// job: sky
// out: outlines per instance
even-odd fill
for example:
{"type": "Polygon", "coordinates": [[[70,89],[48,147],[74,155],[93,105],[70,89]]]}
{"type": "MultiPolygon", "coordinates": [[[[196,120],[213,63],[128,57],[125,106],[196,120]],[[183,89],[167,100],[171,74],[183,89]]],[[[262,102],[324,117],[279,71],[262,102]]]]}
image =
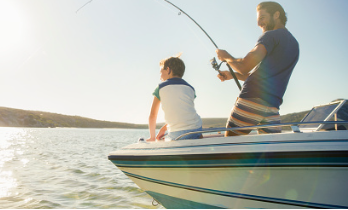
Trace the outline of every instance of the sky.
{"type": "MultiPolygon", "coordinates": [[[[221,82],[212,68],[209,61],[216,56],[214,46],[203,32],[186,16],[169,4],[161,0],[0,0],[0,106],[21,109],[50,112],[116,122],[147,123],[153,97],[152,93],[160,82],[159,67],[159,60],[181,53],[186,66],[184,79],[195,88],[197,97],[195,101],[196,110],[202,118],[227,118],[239,93],[238,89],[233,80],[221,82]]],[[[338,98],[348,98],[348,70],[346,66],[348,51],[348,43],[346,39],[348,32],[348,0],[278,0],[286,11],[288,19],[287,28],[300,43],[300,59],[294,70],[280,108],[280,115],[308,110],[314,106],[327,103],[338,98]]],[[[244,57],[254,46],[258,38],[263,33],[256,23],[256,7],[261,0],[170,0],[196,20],[210,36],[220,49],[225,49],[235,57],[244,57]]],[[[158,122],[164,122],[163,111],[159,112],[158,122]]]]}

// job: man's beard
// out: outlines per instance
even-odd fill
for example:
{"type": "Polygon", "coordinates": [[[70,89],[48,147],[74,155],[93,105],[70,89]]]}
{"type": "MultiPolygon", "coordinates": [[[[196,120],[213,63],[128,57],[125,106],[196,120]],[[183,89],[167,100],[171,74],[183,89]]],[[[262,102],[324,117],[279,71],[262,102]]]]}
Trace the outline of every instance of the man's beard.
{"type": "Polygon", "coordinates": [[[272,17],[266,27],[266,30],[264,31],[269,31],[274,29],[275,25],[275,23],[273,19],[272,17]]]}

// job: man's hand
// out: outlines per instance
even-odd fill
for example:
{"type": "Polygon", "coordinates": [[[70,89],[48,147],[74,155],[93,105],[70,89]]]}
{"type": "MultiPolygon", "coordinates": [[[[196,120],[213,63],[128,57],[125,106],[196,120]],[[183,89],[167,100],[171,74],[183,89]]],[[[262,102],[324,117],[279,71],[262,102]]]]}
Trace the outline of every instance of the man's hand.
{"type": "Polygon", "coordinates": [[[230,59],[232,59],[232,57],[226,50],[216,49],[216,53],[219,60],[222,61],[226,61],[230,59]]]}
{"type": "MultiPolygon", "coordinates": [[[[231,71],[220,71],[221,75],[219,73],[217,76],[223,83],[224,81],[233,79],[233,77],[230,72],[231,71]]],[[[237,79],[243,81],[245,81],[248,77],[251,74],[241,75],[240,73],[236,72],[234,72],[237,79]]]]}
{"type": "Polygon", "coordinates": [[[221,71],[219,72],[221,73],[216,76],[223,82],[226,80],[228,80],[233,79],[233,78],[230,72],[228,71],[221,71]]]}

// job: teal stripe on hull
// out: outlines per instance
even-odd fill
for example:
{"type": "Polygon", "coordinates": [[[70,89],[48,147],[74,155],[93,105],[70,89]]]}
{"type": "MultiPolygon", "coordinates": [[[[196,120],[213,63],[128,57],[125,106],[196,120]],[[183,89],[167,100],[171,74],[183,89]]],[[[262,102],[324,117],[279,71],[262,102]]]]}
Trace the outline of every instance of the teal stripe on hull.
{"type": "MultiPolygon", "coordinates": [[[[307,202],[303,201],[286,199],[272,197],[268,197],[246,194],[238,193],[211,189],[192,186],[160,180],[154,179],[147,177],[126,172],[127,171],[121,171],[128,176],[145,181],[177,188],[194,191],[199,193],[203,193],[222,196],[227,197],[246,200],[257,201],[264,203],[274,204],[278,204],[286,206],[291,206],[294,208],[302,207],[307,208],[330,208],[347,209],[348,206],[330,205],[332,204],[319,203],[307,202]]],[[[164,202],[168,200],[162,198],[162,202],[159,200],[161,199],[159,196],[158,201],[164,206],[168,205],[164,202]]],[[[185,208],[185,206],[181,206],[177,208],[185,208]]],[[[187,202],[185,205],[189,205],[187,202]]],[[[179,205],[178,203],[174,205],[179,205]]],[[[173,205],[175,204],[170,204],[173,205]]]]}
{"type": "Polygon", "coordinates": [[[326,160],[313,158],[302,159],[292,159],[291,162],[289,160],[283,159],[272,160],[272,161],[262,159],[240,160],[222,160],[216,161],[212,160],[192,161],[180,161],[182,160],[174,161],[117,161],[111,160],[115,165],[119,167],[133,167],[156,168],[206,168],[229,167],[347,167],[348,165],[347,160],[342,161],[338,159],[331,159],[327,158],[326,160]]]}
{"type": "Polygon", "coordinates": [[[221,207],[196,202],[178,198],[166,195],[163,194],[150,191],[146,191],[146,193],[147,193],[151,196],[157,201],[162,204],[165,208],[170,209],[221,209],[221,207]]]}
{"type": "Polygon", "coordinates": [[[213,167],[348,167],[348,153],[345,151],[325,151],[323,152],[276,152],[254,153],[243,153],[211,154],[199,154],[157,155],[150,156],[122,155],[112,155],[108,157],[117,167],[147,167],[170,168],[193,167],[191,168],[200,167],[204,168],[213,167]]]}

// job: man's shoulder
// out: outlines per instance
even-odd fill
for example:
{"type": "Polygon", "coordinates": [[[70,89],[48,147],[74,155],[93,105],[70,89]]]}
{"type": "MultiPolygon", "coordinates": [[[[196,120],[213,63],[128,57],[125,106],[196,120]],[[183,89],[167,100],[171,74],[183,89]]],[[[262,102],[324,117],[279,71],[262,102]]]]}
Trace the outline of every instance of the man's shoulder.
{"type": "Polygon", "coordinates": [[[283,32],[285,31],[277,29],[275,30],[270,30],[263,33],[260,37],[267,37],[271,36],[274,37],[285,33],[283,32]]]}
{"type": "Polygon", "coordinates": [[[281,28],[279,29],[267,31],[262,35],[265,36],[280,37],[284,37],[289,36],[293,37],[293,36],[289,30],[285,28],[281,28]]]}
{"type": "Polygon", "coordinates": [[[281,28],[283,29],[279,29],[267,31],[259,38],[258,43],[273,43],[277,44],[281,42],[292,40],[293,44],[298,43],[296,39],[292,34],[290,34],[292,33],[285,28],[281,28]]]}

